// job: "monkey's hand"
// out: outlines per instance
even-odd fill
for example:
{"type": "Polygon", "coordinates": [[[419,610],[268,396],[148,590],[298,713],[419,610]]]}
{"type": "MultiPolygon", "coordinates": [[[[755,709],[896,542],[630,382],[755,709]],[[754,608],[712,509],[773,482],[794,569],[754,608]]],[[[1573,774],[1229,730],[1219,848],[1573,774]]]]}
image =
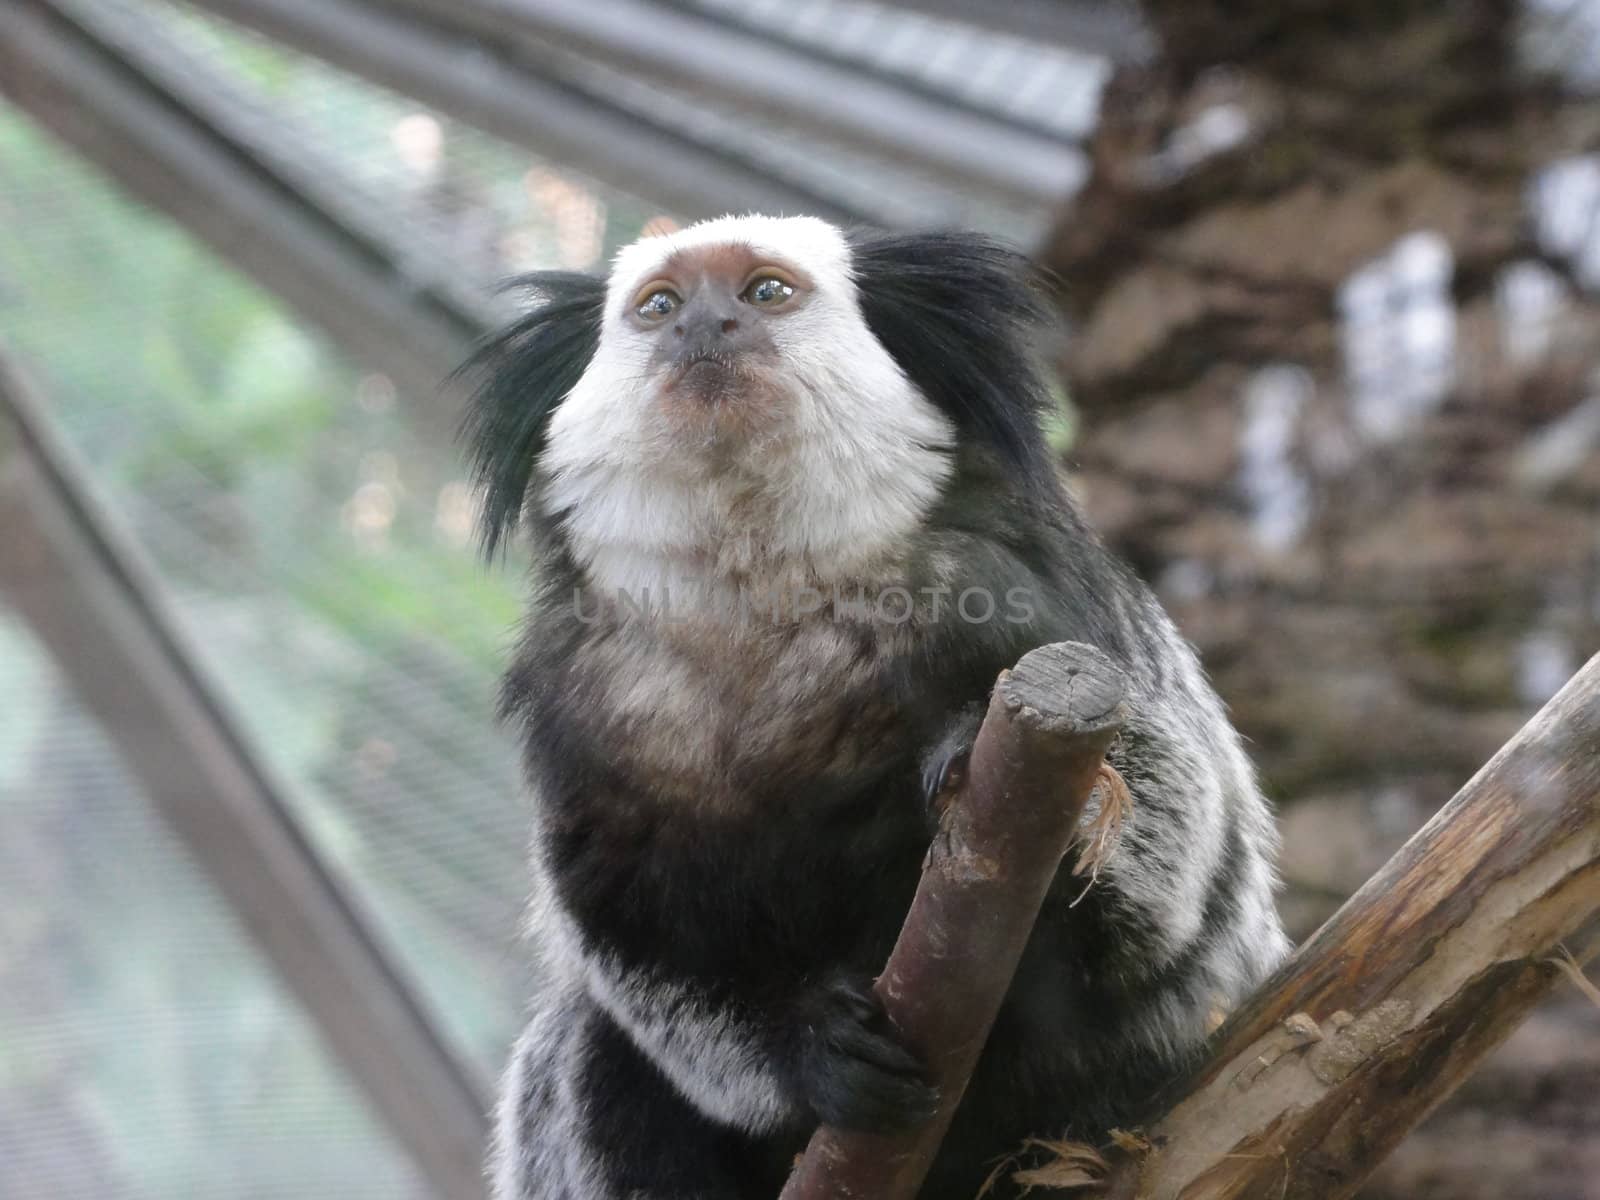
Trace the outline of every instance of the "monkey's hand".
{"type": "Polygon", "coordinates": [[[971,752],[985,712],[983,704],[972,704],[963,709],[950,720],[938,739],[924,751],[921,760],[921,778],[924,800],[932,817],[937,821],[949,797],[964,779],[971,752]]]}
{"type": "Polygon", "coordinates": [[[794,1059],[795,1086],[821,1122],[843,1129],[886,1134],[911,1127],[930,1119],[938,1103],[938,1091],[927,1082],[922,1064],[901,1042],[867,980],[838,976],[807,990],[801,1001],[799,1015],[800,1044],[794,1059]]]}

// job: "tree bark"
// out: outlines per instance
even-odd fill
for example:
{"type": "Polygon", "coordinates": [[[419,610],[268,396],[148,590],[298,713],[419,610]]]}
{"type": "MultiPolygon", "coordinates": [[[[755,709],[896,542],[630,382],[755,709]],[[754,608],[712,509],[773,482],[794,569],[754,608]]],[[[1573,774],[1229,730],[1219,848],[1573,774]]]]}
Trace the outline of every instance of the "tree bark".
{"type": "MultiPolygon", "coordinates": [[[[1072,450],[1077,483],[1096,526],[1149,578],[1200,651],[1277,796],[1340,803],[1381,798],[1403,837],[1444,801],[1600,643],[1600,547],[1591,520],[1600,500],[1600,442],[1586,418],[1600,341],[1596,291],[1540,238],[1535,186],[1542,167],[1600,146],[1600,109],[1519,66],[1517,6],[1496,0],[1265,4],[1155,0],[1142,6],[1165,46],[1156,63],[1120,70],[1106,89],[1089,183],[1063,214],[1042,258],[1056,274],[1075,335],[1063,363],[1082,430],[1072,450]],[[1405,347],[1394,348],[1395,395],[1376,398],[1401,424],[1380,435],[1367,425],[1346,309],[1352,275],[1394,265],[1386,258],[1415,234],[1445,255],[1441,318],[1454,331],[1449,380],[1430,401],[1405,410],[1405,347]],[[1261,456],[1252,394],[1264,376],[1290,382],[1272,465],[1301,519],[1276,536],[1264,526],[1251,472],[1261,456]],[[1506,312],[1507,281],[1526,268],[1559,290],[1547,322],[1522,331],[1506,312]]],[[[1293,897],[1309,930],[1396,847],[1382,844],[1319,896],[1293,897]]]]}
{"type": "Polygon", "coordinates": [[[1221,1031],[1209,1060],[1172,1106],[1144,1132],[1154,1149],[1123,1164],[1107,1194],[1120,1200],[1342,1200],[1566,977],[1568,967],[1600,949],[1600,656],[1596,656],[1518,735],[1289,961],[1221,1031]]]}
{"type": "MultiPolygon", "coordinates": [[[[1041,257],[1057,275],[1074,336],[1062,363],[1078,415],[1074,481],[1096,526],[1147,577],[1202,656],[1283,812],[1284,917],[1299,937],[1323,922],[1590,655],[1600,650],[1600,401],[1592,399],[1600,348],[1600,279],[1545,229],[1546,168],[1582,166],[1600,145],[1600,105],[1567,86],[1553,58],[1588,47],[1581,28],[1563,35],[1555,7],[1496,0],[1292,1],[1149,0],[1140,7],[1164,49],[1151,63],[1119,69],[1105,91],[1088,185],[1064,211],[1041,257]],[[1421,405],[1408,405],[1404,304],[1377,323],[1390,338],[1392,390],[1363,385],[1351,278],[1407,283],[1395,260],[1418,245],[1445,253],[1441,303],[1427,316],[1444,324],[1446,382],[1421,405]],[[1553,290],[1545,319],[1521,320],[1511,299],[1528,280],[1553,290]],[[1264,460],[1292,519],[1274,532],[1258,474],[1264,460]],[[1370,429],[1373,410],[1401,420],[1380,435],[1370,429]]],[[[1521,1037],[1533,1051],[1492,1056],[1493,1089],[1472,1087],[1394,1157],[1365,1194],[1397,1200],[1595,1200],[1591,1170],[1600,1159],[1600,1022],[1582,1009],[1538,1018],[1521,1037]]]]}
{"type": "Polygon", "coordinates": [[[1117,668],[1097,649],[1072,642],[1032,650],[998,681],[963,780],[944,812],[906,922],[876,987],[893,1025],[928,1066],[941,1097],[935,1118],[916,1130],[898,1136],[876,1136],[822,1127],[815,1135],[782,1193],[782,1200],[912,1200],[931,1165],[1015,971],[1040,905],[1074,836],[1110,743],[1122,723],[1123,678],[1117,668]]]}

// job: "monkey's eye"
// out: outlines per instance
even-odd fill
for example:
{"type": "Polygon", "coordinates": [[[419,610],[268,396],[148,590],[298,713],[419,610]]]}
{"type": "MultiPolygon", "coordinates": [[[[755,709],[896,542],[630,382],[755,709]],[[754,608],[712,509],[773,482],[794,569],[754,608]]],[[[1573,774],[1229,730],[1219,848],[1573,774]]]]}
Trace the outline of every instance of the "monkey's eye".
{"type": "Polygon", "coordinates": [[[663,288],[652,291],[637,305],[636,312],[645,321],[660,321],[670,315],[679,305],[681,301],[677,294],[668,289],[663,288]]]}
{"type": "Polygon", "coordinates": [[[765,307],[777,307],[794,295],[795,288],[780,278],[769,276],[754,280],[745,290],[741,298],[753,305],[765,307]]]}

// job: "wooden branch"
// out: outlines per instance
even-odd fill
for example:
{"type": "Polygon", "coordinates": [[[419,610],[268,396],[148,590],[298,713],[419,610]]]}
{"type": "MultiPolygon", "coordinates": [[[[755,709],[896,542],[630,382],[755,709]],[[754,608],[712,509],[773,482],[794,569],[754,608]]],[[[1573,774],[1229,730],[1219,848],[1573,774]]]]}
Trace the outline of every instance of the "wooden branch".
{"type": "Polygon", "coordinates": [[[927,1125],[900,1136],[877,1136],[819,1129],[781,1195],[781,1200],[911,1200],[929,1169],[1008,987],[1044,896],[1075,833],[1107,748],[1121,725],[1124,684],[1119,670],[1099,651],[1079,643],[1060,643],[1032,651],[999,680],[974,747],[965,780],[946,809],[905,924],[876,990],[905,1042],[922,1056],[942,1094],[937,1114],[927,1125]]]}
{"type": "Polygon", "coordinates": [[[1352,1194],[1371,1171],[1565,977],[1559,964],[1567,952],[1580,961],[1600,947],[1600,660],[1598,655],[1222,1028],[1209,1061],[1146,1131],[1152,1150],[1118,1164],[1105,1194],[1118,1200],[1339,1200],[1352,1194]]]}

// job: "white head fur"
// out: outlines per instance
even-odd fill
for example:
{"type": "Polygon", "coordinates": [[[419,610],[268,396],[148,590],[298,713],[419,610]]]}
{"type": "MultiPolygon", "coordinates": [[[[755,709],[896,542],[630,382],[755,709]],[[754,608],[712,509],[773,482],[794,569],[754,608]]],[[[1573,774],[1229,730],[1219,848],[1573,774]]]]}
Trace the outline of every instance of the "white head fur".
{"type": "Polygon", "coordinates": [[[594,584],[608,590],[705,588],[733,575],[837,582],[858,578],[892,555],[936,500],[949,472],[955,428],[916,388],[865,323],[857,302],[850,247],[840,231],[818,218],[726,217],[634,243],[617,254],[609,280],[599,348],[582,378],[555,411],[540,464],[545,483],[537,502],[562,517],[569,543],[594,584]],[[778,364],[760,380],[767,397],[753,420],[683,419],[663,399],[662,371],[650,365],[652,337],[632,319],[637,291],[679,253],[723,246],[747,246],[757,258],[803,270],[812,284],[805,303],[769,324],[778,364]]]}

